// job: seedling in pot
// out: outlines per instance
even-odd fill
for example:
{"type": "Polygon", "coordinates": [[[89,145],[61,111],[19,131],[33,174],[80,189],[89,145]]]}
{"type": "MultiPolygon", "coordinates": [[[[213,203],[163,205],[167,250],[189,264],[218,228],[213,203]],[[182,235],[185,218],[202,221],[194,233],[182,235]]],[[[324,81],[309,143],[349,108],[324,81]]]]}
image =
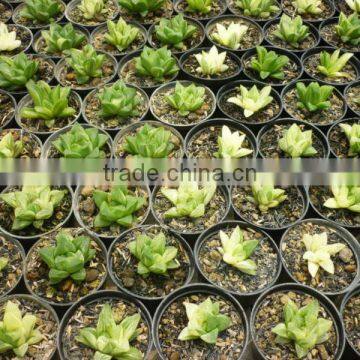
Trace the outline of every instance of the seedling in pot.
{"type": "Polygon", "coordinates": [[[331,209],[346,209],[352,212],[360,213],[360,186],[350,186],[343,185],[339,186],[331,186],[332,193],[334,197],[326,200],[324,206],[331,209]]]}
{"type": "Polygon", "coordinates": [[[217,48],[214,46],[208,51],[210,52],[202,51],[200,54],[196,54],[195,57],[199,65],[200,66],[196,68],[196,72],[200,74],[205,77],[208,76],[217,75],[222,73],[228,70],[228,65],[224,64],[226,57],[226,52],[219,53],[217,48]]]}
{"type": "Polygon", "coordinates": [[[349,144],[349,149],[348,156],[352,157],[360,155],[360,124],[355,123],[351,125],[349,124],[343,123],[339,125],[345,134],[348,140],[349,144]]]}
{"type": "Polygon", "coordinates": [[[295,8],[297,13],[301,15],[307,15],[305,14],[317,16],[321,14],[322,13],[322,9],[320,7],[322,0],[295,0],[291,3],[295,8]]]}
{"type": "Polygon", "coordinates": [[[325,51],[321,52],[320,57],[320,63],[316,69],[327,78],[340,78],[344,77],[347,78],[351,78],[351,75],[344,71],[342,71],[346,64],[354,54],[350,53],[345,53],[340,56],[340,50],[338,49],[331,54],[325,51]]]}
{"type": "Polygon", "coordinates": [[[15,141],[13,136],[9,131],[0,141],[0,158],[16,158],[23,152],[24,146],[24,145],[21,139],[15,141]]]}
{"type": "Polygon", "coordinates": [[[253,18],[259,20],[264,20],[268,19],[278,13],[281,9],[277,6],[277,2],[274,0],[235,0],[233,6],[236,11],[240,10],[242,14],[248,17],[253,18]]]}
{"type": "Polygon", "coordinates": [[[294,16],[298,14],[305,20],[316,22],[318,22],[331,17],[334,15],[334,6],[332,1],[326,0],[282,0],[282,7],[284,12],[291,17],[296,17],[294,16]]]}
{"type": "Polygon", "coordinates": [[[105,3],[104,4],[104,0],[81,0],[81,2],[78,6],[78,8],[86,20],[91,20],[98,17],[102,16],[106,11],[104,7],[105,3]]]}
{"type": "Polygon", "coordinates": [[[220,23],[216,23],[216,32],[213,32],[211,36],[212,40],[221,45],[225,47],[229,48],[233,50],[237,50],[240,48],[242,40],[249,28],[248,26],[239,24],[240,23],[231,22],[227,28],[220,23]]]}
{"type": "Polygon", "coordinates": [[[149,0],[119,0],[119,3],[121,7],[125,8],[128,12],[136,14],[138,14],[142,17],[146,17],[148,14],[160,9],[163,7],[165,1],[163,0],[157,0],[153,1],[149,0]]]}
{"type": "Polygon", "coordinates": [[[360,23],[359,14],[355,13],[347,17],[342,12],[339,17],[339,23],[335,26],[336,32],[339,37],[343,43],[348,44],[355,46],[360,46],[360,23]]]}
{"type": "Polygon", "coordinates": [[[297,96],[299,101],[297,105],[299,109],[308,111],[313,112],[325,110],[329,109],[331,106],[329,99],[333,92],[334,88],[335,87],[326,85],[321,86],[316,82],[312,82],[307,86],[301,82],[297,82],[296,85],[297,96]]]}
{"type": "Polygon", "coordinates": [[[10,53],[21,46],[21,40],[17,39],[17,35],[16,30],[10,31],[7,25],[1,22],[0,23],[0,52],[10,53]]]}
{"type": "Polygon", "coordinates": [[[207,20],[222,14],[226,11],[226,2],[219,0],[177,0],[175,7],[176,12],[183,13],[187,16],[200,20],[207,20]]]}

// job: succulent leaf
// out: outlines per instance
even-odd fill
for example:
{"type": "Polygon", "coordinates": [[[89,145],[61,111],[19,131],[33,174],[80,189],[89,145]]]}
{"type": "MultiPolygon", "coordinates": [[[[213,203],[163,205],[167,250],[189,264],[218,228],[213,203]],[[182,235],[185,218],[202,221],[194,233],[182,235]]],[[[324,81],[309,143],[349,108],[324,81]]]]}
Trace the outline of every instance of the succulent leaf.
{"type": "Polygon", "coordinates": [[[248,30],[249,26],[238,24],[240,23],[231,22],[228,27],[226,27],[220,23],[216,23],[216,30],[211,36],[214,41],[221,45],[229,48],[235,50],[239,49],[241,45],[241,41],[244,36],[248,30]]]}
{"type": "Polygon", "coordinates": [[[84,17],[84,18],[88,20],[93,19],[98,16],[102,14],[107,10],[105,8],[104,10],[105,3],[104,5],[104,0],[81,0],[81,2],[79,6],[78,4],[78,9],[80,10],[84,17]]]}
{"type": "Polygon", "coordinates": [[[255,18],[266,19],[270,17],[274,13],[278,12],[280,9],[276,4],[276,0],[236,0],[236,6],[243,10],[245,16],[253,17],[255,18]]]}
{"type": "Polygon", "coordinates": [[[7,257],[2,256],[1,258],[0,256],[0,275],[1,273],[7,266],[9,262],[9,258],[7,257]]]}
{"type": "Polygon", "coordinates": [[[358,13],[351,14],[347,17],[344,13],[340,13],[338,24],[335,26],[336,32],[339,37],[343,43],[348,43],[354,46],[358,46],[360,43],[360,21],[358,13]]]}
{"type": "Polygon", "coordinates": [[[327,77],[332,78],[336,78],[343,77],[348,78],[351,76],[348,72],[341,71],[349,60],[353,55],[353,53],[345,53],[340,56],[340,48],[331,54],[326,51],[322,51],[320,54],[320,64],[317,68],[319,72],[327,77]]]}
{"type": "Polygon", "coordinates": [[[349,150],[348,155],[351,156],[356,156],[360,155],[360,124],[353,123],[355,124],[351,125],[344,123],[345,124],[340,124],[341,129],[343,130],[349,142],[349,150]]]}
{"type": "Polygon", "coordinates": [[[344,185],[340,186],[331,186],[332,193],[334,197],[327,199],[323,205],[328,208],[335,209],[346,209],[352,212],[360,213],[360,186],[349,186],[344,185]]]}
{"type": "Polygon", "coordinates": [[[0,141],[0,158],[16,158],[22,153],[24,146],[24,144],[21,139],[16,141],[14,139],[13,135],[9,131],[0,141]]]}
{"type": "Polygon", "coordinates": [[[186,0],[187,5],[186,10],[187,11],[193,13],[208,14],[211,10],[213,0],[186,0]]]}
{"type": "Polygon", "coordinates": [[[208,52],[203,50],[200,54],[195,54],[195,57],[200,66],[196,68],[197,72],[203,75],[214,75],[219,74],[228,70],[228,65],[224,64],[226,57],[226,52],[219,53],[217,48],[214,45],[208,52]]]}
{"type": "Polygon", "coordinates": [[[20,11],[20,16],[33,21],[36,23],[46,24],[50,22],[58,15],[61,11],[60,3],[56,0],[26,0],[24,8],[20,11]]]}
{"type": "Polygon", "coordinates": [[[329,99],[333,92],[334,88],[333,86],[325,85],[321,86],[316,82],[312,82],[307,86],[301,82],[297,82],[296,85],[296,89],[298,101],[297,106],[300,109],[304,109],[308,111],[313,112],[330,109],[331,103],[329,99]]]}
{"type": "Polygon", "coordinates": [[[137,27],[126,23],[121,17],[117,23],[109,20],[107,22],[108,33],[105,34],[105,41],[114,46],[121,52],[127,49],[134,41],[137,37],[140,31],[137,27]]]}
{"type": "Polygon", "coordinates": [[[346,4],[348,5],[350,9],[359,14],[360,12],[360,0],[345,0],[346,4]]]}
{"type": "Polygon", "coordinates": [[[16,40],[16,31],[13,31],[9,32],[7,25],[1,22],[0,23],[0,51],[12,51],[17,48],[21,46],[21,40],[16,40]]]}
{"type": "Polygon", "coordinates": [[[323,11],[321,8],[322,0],[296,0],[292,2],[292,4],[296,10],[297,13],[303,15],[303,14],[318,15],[323,11]]]}
{"type": "Polygon", "coordinates": [[[159,9],[164,5],[165,1],[166,0],[118,0],[119,5],[124,8],[131,13],[138,14],[143,17],[147,16],[149,12],[150,13],[153,12],[159,9]]]}

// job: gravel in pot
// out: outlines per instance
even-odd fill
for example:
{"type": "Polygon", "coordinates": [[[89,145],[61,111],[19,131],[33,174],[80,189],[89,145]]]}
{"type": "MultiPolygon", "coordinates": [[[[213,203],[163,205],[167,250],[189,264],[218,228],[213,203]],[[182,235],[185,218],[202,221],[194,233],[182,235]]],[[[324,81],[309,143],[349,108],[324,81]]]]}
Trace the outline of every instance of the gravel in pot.
{"type": "Polygon", "coordinates": [[[12,15],[13,9],[10,3],[6,2],[8,1],[1,0],[0,3],[0,21],[6,23],[11,19],[12,15]]]}
{"type": "Polygon", "coordinates": [[[0,110],[0,127],[4,127],[8,125],[13,119],[15,114],[16,104],[16,102],[13,96],[9,93],[1,89],[0,90],[0,105],[1,103],[0,110]]]}
{"type": "MultiPolygon", "coordinates": [[[[1,50],[0,53],[1,56],[13,56],[19,53],[23,52],[27,52],[31,46],[32,45],[33,37],[31,30],[30,30],[24,26],[19,25],[15,24],[8,24],[4,26],[6,26],[9,33],[14,32],[16,33],[15,41],[20,43],[17,43],[15,48],[10,50],[1,50]]],[[[1,10],[1,3],[0,5],[0,12],[1,10]]]]}
{"type": "Polygon", "coordinates": [[[344,92],[344,96],[348,106],[352,112],[353,111],[356,114],[360,116],[360,82],[355,82],[357,83],[350,84],[347,86],[344,92]]]}
{"type": "MultiPolygon", "coordinates": [[[[189,245],[183,238],[176,234],[157,225],[146,225],[133,229],[129,230],[124,233],[111,244],[108,257],[108,264],[111,278],[120,289],[141,300],[160,300],[177,289],[188,284],[191,280],[194,274],[194,262],[192,252],[189,245]],[[143,275],[139,274],[139,266],[144,263],[135,257],[130,250],[130,243],[135,243],[137,238],[149,237],[154,240],[159,234],[163,234],[166,242],[165,249],[176,248],[176,255],[170,268],[164,273],[156,273],[157,270],[150,268],[150,272],[143,275]]],[[[152,265],[156,268],[156,262],[152,265]]]]}
{"type": "MultiPolygon", "coordinates": [[[[296,15],[300,15],[304,20],[311,22],[319,22],[329,18],[333,16],[335,12],[335,8],[332,0],[323,0],[315,7],[319,9],[319,12],[315,14],[308,12],[303,12],[302,10],[298,10],[296,6],[296,1],[290,0],[282,0],[282,4],[281,2],[283,12],[292,17],[296,15]]],[[[301,4],[301,1],[298,2],[301,4]]]]}
{"type": "Polygon", "coordinates": [[[184,15],[204,22],[213,18],[221,15],[225,13],[227,9],[227,5],[225,0],[213,0],[211,3],[210,8],[208,12],[201,12],[196,9],[192,10],[187,9],[189,5],[186,0],[177,0],[174,6],[174,10],[178,13],[183,13],[184,15]]]}
{"type": "Polygon", "coordinates": [[[261,7],[255,6],[251,3],[249,5],[251,9],[245,8],[245,9],[240,6],[243,1],[233,0],[227,0],[229,11],[233,14],[242,16],[247,17],[252,20],[262,23],[276,18],[281,14],[281,8],[280,3],[276,0],[270,2],[269,7],[265,8],[265,12],[261,12],[261,7]]]}

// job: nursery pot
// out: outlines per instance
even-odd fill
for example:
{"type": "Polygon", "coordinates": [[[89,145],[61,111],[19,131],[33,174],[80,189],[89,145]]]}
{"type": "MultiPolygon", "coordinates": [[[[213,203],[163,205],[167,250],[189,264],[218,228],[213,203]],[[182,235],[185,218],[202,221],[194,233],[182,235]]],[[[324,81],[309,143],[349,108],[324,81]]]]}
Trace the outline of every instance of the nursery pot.
{"type": "Polygon", "coordinates": [[[346,100],[348,92],[354,87],[359,87],[360,89],[360,81],[359,81],[352,83],[347,86],[344,91],[344,97],[346,101],[349,110],[351,110],[356,116],[360,116],[360,110],[355,110],[353,106],[350,103],[349,105],[349,101],[346,100]]]}
{"type": "Polygon", "coordinates": [[[165,298],[160,304],[157,309],[153,319],[152,332],[154,340],[154,344],[160,358],[163,360],[168,359],[164,355],[161,348],[161,343],[159,337],[159,328],[161,319],[167,309],[176,301],[180,298],[193,294],[202,294],[210,296],[218,296],[231,303],[236,309],[241,318],[245,335],[243,349],[236,359],[238,360],[245,359],[245,354],[248,342],[249,342],[249,326],[245,312],[241,304],[231,295],[216,287],[206,284],[195,283],[181,289],[176,290],[165,298]]]}
{"type": "Polygon", "coordinates": [[[13,11],[13,7],[9,2],[9,1],[0,0],[0,4],[4,6],[6,11],[10,12],[9,13],[9,15],[4,18],[4,23],[7,23],[12,17],[13,11]]]}
{"type": "Polygon", "coordinates": [[[11,93],[4,90],[0,89],[0,95],[3,95],[8,97],[12,104],[13,109],[12,113],[9,117],[1,127],[2,128],[6,127],[11,124],[15,116],[16,108],[17,110],[17,105],[16,101],[14,97],[11,93]]]}

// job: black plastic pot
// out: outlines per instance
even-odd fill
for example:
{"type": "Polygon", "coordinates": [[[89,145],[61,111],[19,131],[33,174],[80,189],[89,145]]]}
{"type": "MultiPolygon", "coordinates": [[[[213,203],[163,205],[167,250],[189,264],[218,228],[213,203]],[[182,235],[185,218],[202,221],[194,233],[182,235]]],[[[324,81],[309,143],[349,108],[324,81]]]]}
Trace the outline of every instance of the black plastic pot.
{"type": "Polygon", "coordinates": [[[305,129],[303,130],[312,130],[314,136],[318,138],[322,144],[324,151],[325,156],[322,158],[328,158],[330,153],[329,145],[326,137],[317,127],[312,124],[302,121],[296,120],[292,118],[282,118],[274,121],[273,123],[265,125],[259,132],[257,137],[257,141],[259,148],[259,154],[262,158],[266,158],[264,154],[262,153],[261,148],[262,137],[263,137],[265,133],[273,127],[283,124],[291,124],[304,125],[305,129]]]}
{"type": "Polygon", "coordinates": [[[354,87],[359,87],[360,89],[360,81],[359,81],[352,83],[347,86],[344,91],[344,97],[346,101],[348,107],[355,115],[360,116],[360,110],[355,110],[353,106],[351,105],[347,99],[347,95],[350,90],[354,87]]]}
{"type": "Polygon", "coordinates": [[[13,112],[11,116],[9,118],[0,128],[2,128],[8,126],[13,120],[15,116],[15,114],[17,107],[17,103],[14,97],[11,93],[4,90],[0,89],[0,94],[4,94],[4,95],[8,96],[13,105],[13,112]]]}
{"type": "MultiPolygon", "coordinates": [[[[346,294],[341,303],[340,310],[342,321],[344,323],[343,313],[348,302],[353,296],[358,296],[360,292],[360,285],[357,285],[355,288],[346,294]]],[[[354,345],[349,339],[346,332],[346,327],[345,330],[346,338],[349,349],[348,354],[345,353],[346,359],[359,359],[360,357],[360,352],[356,349],[354,345]]]]}
{"type": "Polygon", "coordinates": [[[274,293],[289,291],[306,294],[311,296],[318,300],[321,305],[327,310],[332,319],[337,335],[337,352],[334,360],[340,360],[344,351],[345,343],[345,336],[344,327],[339,312],[331,301],[327,297],[310,287],[297,284],[286,283],[284,284],[276,285],[265,292],[259,297],[252,308],[250,320],[250,330],[253,341],[252,345],[254,350],[254,360],[262,359],[263,360],[269,359],[269,357],[260,350],[256,343],[257,335],[257,329],[255,326],[255,319],[260,306],[266,299],[266,297],[274,293]]]}
{"type": "MultiPolygon", "coordinates": [[[[181,80],[168,83],[162,85],[153,92],[150,98],[149,106],[151,112],[155,119],[180,131],[183,133],[192,128],[197,124],[195,123],[191,123],[184,125],[168,123],[164,121],[161,117],[157,116],[154,107],[154,96],[164,91],[166,91],[170,88],[174,88],[177,82],[181,83],[184,86],[192,85],[193,81],[184,80],[181,80]]],[[[213,108],[209,111],[207,115],[201,122],[202,122],[210,118],[214,113],[216,109],[216,99],[214,94],[212,90],[208,87],[204,85],[198,84],[194,84],[197,86],[204,86],[206,90],[212,98],[213,102],[213,108]]]]}
{"type": "Polygon", "coordinates": [[[236,78],[240,75],[242,68],[241,62],[239,58],[232,52],[227,52],[226,55],[230,57],[238,66],[238,68],[236,72],[229,76],[222,78],[215,79],[211,78],[205,78],[188,73],[184,68],[183,63],[191,56],[200,53],[203,51],[209,52],[210,48],[196,48],[185,53],[181,56],[180,61],[180,67],[186,79],[192,81],[203,84],[212,88],[213,92],[217,88],[232,80],[236,78]]]}
{"type": "MultiPolygon", "coordinates": [[[[56,309],[64,310],[74,304],[76,302],[66,302],[58,303],[50,300],[46,297],[42,297],[35,293],[30,286],[29,281],[27,275],[27,265],[32,255],[37,249],[39,244],[45,240],[46,236],[42,236],[36,243],[34,243],[28,252],[26,258],[24,262],[23,271],[24,280],[27,291],[34,297],[50,305],[56,309]]],[[[98,237],[91,235],[91,240],[95,241],[101,250],[104,261],[105,273],[102,279],[95,290],[91,293],[97,293],[103,286],[106,280],[108,272],[106,265],[107,251],[105,246],[101,240],[98,237]]],[[[84,235],[89,236],[86,231],[81,229],[78,233],[80,235],[84,235]]],[[[56,231],[60,232],[63,228],[56,231]]],[[[77,303],[81,298],[76,301],[77,303]]]]}
{"type": "Polygon", "coordinates": [[[0,2],[9,12],[10,10],[10,13],[8,17],[4,19],[4,23],[7,23],[12,17],[13,10],[13,6],[8,2],[10,1],[6,1],[2,0],[0,2]]]}
{"type": "MultiPolygon", "coordinates": [[[[241,60],[243,71],[245,76],[251,80],[257,82],[267,85],[271,85],[273,87],[278,88],[286,86],[290,82],[278,83],[274,83],[270,77],[264,80],[258,78],[253,77],[250,73],[246,71],[245,64],[246,61],[253,56],[256,55],[256,48],[248,50],[242,57],[241,60]]],[[[289,81],[294,81],[298,79],[302,76],[303,72],[303,67],[301,62],[299,58],[292,52],[281,48],[270,46],[266,46],[267,51],[273,51],[277,54],[286,56],[297,65],[298,76],[289,81]]]]}
{"type": "MultiPolygon", "coordinates": [[[[301,79],[301,80],[294,81],[289,84],[282,90],[281,94],[281,98],[283,105],[284,110],[287,115],[296,119],[296,120],[300,120],[305,122],[309,124],[325,130],[332,124],[330,123],[325,124],[317,123],[313,123],[305,120],[308,118],[305,115],[303,119],[297,118],[287,110],[287,104],[284,100],[285,95],[290,91],[295,88],[297,83],[301,82],[305,84],[307,87],[310,83],[314,82],[318,82],[318,80],[305,79],[301,79]]],[[[342,114],[340,118],[335,121],[337,121],[343,118],[344,118],[345,115],[347,111],[347,105],[344,97],[340,91],[335,87],[334,87],[333,91],[339,99],[340,98],[343,102],[343,109],[342,114]]]]}
{"type": "MultiPolygon", "coordinates": [[[[184,17],[184,21],[185,20],[191,25],[196,27],[201,34],[201,38],[199,43],[194,47],[190,49],[186,50],[188,51],[197,48],[203,44],[205,37],[205,30],[203,24],[199,21],[190,17],[184,17]]],[[[148,30],[148,42],[152,48],[158,48],[155,43],[153,39],[155,35],[155,27],[159,24],[152,24],[148,30]]],[[[171,51],[173,54],[179,57],[187,51],[185,51],[179,50],[175,48],[172,48],[171,51]]]]}
{"type": "MultiPolygon", "coordinates": [[[[353,80],[344,82],[342,83],[338,83],[330,81],[326,81],[317,76],[314,76],[310,75],[306,69],[305,64],[306,60],[310,57],[323,51],[328,51],[326,52],[332,53],[336,50],[332,47],[328,47],[324,46],[323,47],[319,47],[311,49],[310,49],[303,54],[301,58],[301,61],[303,65],[304,73],[308,78],[312,78],[319,82],[320,83],[332,85],[338,87],[336,88],[341,88],[349,84],[354,82],[353,80]]],[[[354,68],[357,75],[356,76],[356,80],[358,80],[360,75],[360,62],[356,57],[355,55],[349,59],[348,64],[352,64],[353,68],[354,68]]],[[[340,51],[340,57],[344,52],[345,51],[340,51]]]]}
{"type": "Polygon", "coordinates": [[[227,125],[230,129],[232,128],[245,134],[247,139],[251,144],[252,150],[253,148],[252,158],[256,158],[258,153],[258,149],[257,142],[255,136],[251,130],[247,127],[241,123],[228,119],[222,119],[216,118],[218,119],[213,119],[207,120],[198,124],[191,129],[188,133],[185,139],[185,153],[188,158],[190,158],[190,154],[188,152],[188,146],[191,140],[205,128],[211,127],[222,126],[227,125]]]}
{"type": "Polygon", "coordinates": [[[63,344],[63,334],[66,328],[67,324],[70,319],[78,309],[79,307],[83,306],[85,307],[92,303],[97,302],[102,302],[106,303],[107,300],[116,299],[122,300],[126,303],[132,303],[137,307],[143,321],[146,323],[148,331],[148,347],[144,359],[147,359],[150,353],[152,346],[152,332],[150,331],[152,323],[151,317],[148,311],[144,305],[138,300],[133,298],[126,294],[122,293],[118,291],[99,291],[99,292],[88,295],[80,300],[72,306],[65,314],[61,321],[57,339],[57,346],[61,360],[75,360],[74,358],[70,358],[64,353],[63,344]]]}
{"type": "Polygon", "coordinates": [[[258,229],[257,227],[244,222],[231,220],[219,223],[206,230],[200,235],[195,244],[194,253],[195,261],[197,269],[205,281],[216,287],[217,287],[224,291],[229,293],[235,297],[238,298],[241,303],[247,306],[252,305],[256,299],[260,294],[273,286],[277,281],[280,275],[281,271],[281,266],[280,253],[278,248],[276,244],[272,238],[266,233],[258,229]],[[248,293],[234,291],[223,288],[212,281],[208,278],[202,270],[199,260],[199,253],[204,242],[209,238],[219,231],[228,227],[234,227],[238,225],[241,229],[248,228],[261,233],[267,238],[277,256],[277,271],[275,276],[269,284],[262,288],[248,293]]]}
{"type": "MultiPolygon", "coordinates": [[[[249,80],[239,80],[233,81],[227,84],[222,86],[217,93],[216,99],[219,110],[227,117],[235,121],[240,122],[247,125],[247,126],[255,131],[257,131],[261,128],[266,124],[272,122],[279,117],[283,110],[283,106],[280,95],[276,89],[272,87],[270,95],[274,98],[272,100],[277,102],[279,106],[279,110],[277,114],[263,122],[246,121],[245,115],[242,119],[236,118],[230,113],[225,110],[221,104],[222,100],[226,95],[242,85],[249,89],[253,86],[256,85],[259,90],[266,86],[265,83],[249,80]]],[[[256,113],[253,115],[256,116],[256,113]]]]}
{"type": "Polygon", "coordinates": [[[33,41],[33,35],[31,30],[24,26],[17,24],[7,24],[7,29],[8,27],[9,32],[14,31],[16,31],[16,29],[20,29],[26,32],[29,37],[29,41],[25,48],[21,50],[21,49],[18,48],[13,50],[12,52],[4,52],[0,55],[9,56],[13,56],[21,52],[22,53],[27,53],[32,45],[33,41]]]}
{"type": "Polygon", "coordinates": [[[152,331],[155,347],[161,360],[165,360],[166,358],[161,349],[161,342],[159,338],[159,326],[162,317],[167,308],[171,306],[172,303],[180,298],[193,294],[204,294],[208,295],[219,296],[225,300],[231,302],[234,306],[239,314],[241,316],[245,334],[244,345],[242,351],[236,359],[237,360],[245,359],[245,354],[248,342],[249,342],[249,327],[247,318],[244,310],[239,302],[231,295],[212,285],[196,283],[175,291],[169,295],[162,301],[158,307],[153,319],[152,331]]]}
{"type": "MultiPolygon", "coordinates": [[[[113,282],[119,289],[121,291],[128,294],[133,297],[138,299],[144,302],[148,307],[156,309],[157,305],[165,298],[165,296],[161,297],[155,296],[148,296],[140,295],[129,290],[124,286],[122,284],[114,273],[114,268],[112,260],[112,254],[115,250],[116,244],[124,241],[125,236],[133,231],[135,229],[130,229],[125,232],[113,241],[108,250],[107,263],[108,268],[110,277],[113,282]]],[[[192,280],[194,276],[195,270],[195,265],[194,256],[191,248],[189,244],[179,235],[171,231],[165,230],[169,233],[176,238],[179,244],[183,247],[186,252],[189,259],[189,267],[186,282],[180,287],[187,287],[192,280]]],[[[154,224],[156,225],[143,225],[136,228],[136,230],[143,230],[145,233],[147,229],[155,228],[156,227],[161,229],[161,226],[154,224]]]]}
{"type": "MultiPolygon", "coordinates": [[[[350,232],[343,228],[328,221],[320,219],[314,218],[312,219],[306,219],[299,222],[296,226],[300,225],[304,223],[312,223],[330,228],[334,232],[340,235],[349,248],[351,249],[356,259],[357,265],[357,272],[355,277],[352,283],[346,288],[337,292],[323,291],[315,289],[317,291],[327,296],[332,299],[340,295],[344,295],[346,293],[358,283],[360,278],[360,248],[358,243],[356,239],[352,236],[350,232]]],[[[286,274],[291,280],[291,281],[301,285],[301,282],[298,281],[289,270],[285,261],[282,250],[285,244],[287,235],[293,226],[292,226],[286,230],[282,236],[279,246],[282,264],[286,274]]]]}

